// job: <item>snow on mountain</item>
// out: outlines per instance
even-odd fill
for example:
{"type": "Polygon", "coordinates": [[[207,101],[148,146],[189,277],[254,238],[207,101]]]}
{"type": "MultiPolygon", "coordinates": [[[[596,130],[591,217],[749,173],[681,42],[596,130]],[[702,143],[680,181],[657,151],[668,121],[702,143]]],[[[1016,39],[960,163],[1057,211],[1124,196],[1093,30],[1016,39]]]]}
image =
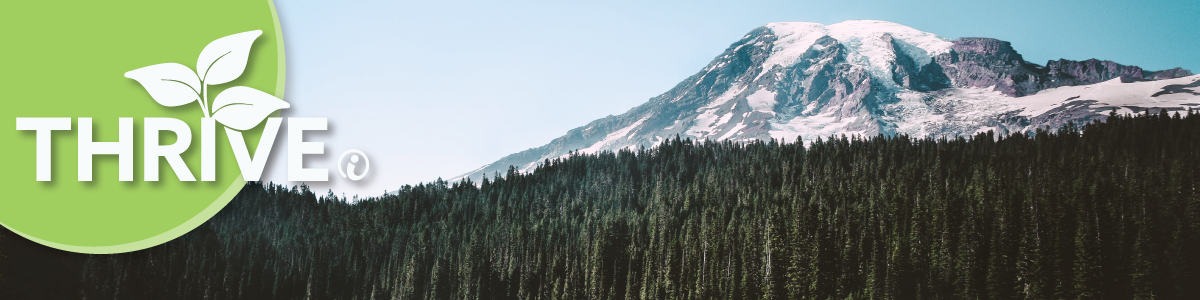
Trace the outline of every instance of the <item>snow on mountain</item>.
{"type": "Polygon", "coordinates": [[[1123,113],[1157,110],[1181,111],[1200,106],[1200,77],[1180,68],[1153,72],[1108,61],[1050,61],[1044,66],[1025,61],[1007,42],[988,38],[963,38],[952,40],[887,21],[857,20],[828,25],[802,22],[771,23],[751,31],[724,51],[698,73],[686,79],[672,89],[619,116],[609,116],[570,131],[546,145],[516,153],[454,179],[506,173],[510,165],[523,172],[531,171],[544,160],[565,157],[571,150],[586,153],[653,146],[676,135],[696,139],[731,140],[802,139],[807,142],[832,135],[868,135],[957,136],[989,131],[1008,133],[1102,119],[1114,108],[1123,113]]]}

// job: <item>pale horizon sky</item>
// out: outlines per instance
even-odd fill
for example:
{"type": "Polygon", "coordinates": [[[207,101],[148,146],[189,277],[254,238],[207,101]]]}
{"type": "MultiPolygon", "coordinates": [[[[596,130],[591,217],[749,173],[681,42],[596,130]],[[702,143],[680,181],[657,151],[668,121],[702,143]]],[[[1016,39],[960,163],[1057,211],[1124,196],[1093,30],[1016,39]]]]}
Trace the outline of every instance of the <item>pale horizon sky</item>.
{"type": "MultiPolygon", "coordinates": [[[[513,153],[539,146],[593,120],[622,113],[665,91],[699,70],[744,34],[768,22],[801,21],[831,24],[847,20],[872,19],[895,22],[951,39],[962,37],[989,37],[1008,41],[1029,61],[1043,65],[1047,60],[1096,58],[1156,70],[1178,67],[1200,72],[1200,26],[1200,1],[1158,2],[1096,1],[1006,1],[994,3],[949,1],[896,2],[892,1],[669,1],[659,2],[633,1],[575,2],[553,1],[358,1],[275,0],[286,46],[287,76],[285,99],[292,104],[285,117],[329,117],[329,132],[306,135],[306,141],[326,142],[325,155],[308,158],[306,166],[330,168],[330,183],[307,183],[321,195],[329,188],[339,195],[376,196],[404,185],[452,178],[513,153]],[[352,182],[339,176],[334,161],[345,149],[360,149],[370,157],[370,173],[364,181],[352,182]]],[[[286,182],[286,134],[281,133],[263,180],[294,185],[299,182],[286,182]]]]}

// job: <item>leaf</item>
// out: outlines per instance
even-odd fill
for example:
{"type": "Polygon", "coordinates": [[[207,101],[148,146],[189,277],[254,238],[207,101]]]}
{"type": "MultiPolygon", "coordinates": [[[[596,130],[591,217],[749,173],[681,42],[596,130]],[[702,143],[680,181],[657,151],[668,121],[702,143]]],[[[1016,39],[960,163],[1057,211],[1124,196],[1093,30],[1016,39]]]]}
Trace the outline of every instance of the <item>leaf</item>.
{"type": "Polygon", "coordinates": [[[213,106],[214,110],[212,115],[215,120],[228,127],[237,130],[247,130],[255,127],[277,110],[289,108],[290,104],[271,95],[253,88],[242,86],[236,86],[228,89],[219,94],[214,101],[213,106]]]}
{"type": "Polygon", "coordinates": [[[251,46],[254,40],[262,34],[262,30],[254,30],[231,35],[220,38],[208,44],[200,53],[197,63],[197,73],[204,84],[215,85],[226,83],[236,79],[245,71],[251,46]]]}
{"type": "Polygon", "coordinates": [[[176,63],[165,63],[149,66],[126,72],[125,77],[139,81],[155,101],[162,105],[169,107],[179,106],[191,103],[199,99],[200,83],[194,72],[186,66],[176,63]]]}

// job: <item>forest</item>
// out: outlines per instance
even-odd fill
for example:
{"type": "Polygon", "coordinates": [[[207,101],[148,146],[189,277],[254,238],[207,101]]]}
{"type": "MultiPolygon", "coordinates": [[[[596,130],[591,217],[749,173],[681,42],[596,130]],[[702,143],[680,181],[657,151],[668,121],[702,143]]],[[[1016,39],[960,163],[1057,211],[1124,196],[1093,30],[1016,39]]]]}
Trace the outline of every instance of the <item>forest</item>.
{"type": "Polygon", "coordinates": [[[854,136],[827,137],[807,145],[793,141],[711,142],[673,138],[649,149],[581,154],[544,162],[529,174],[511,170],[476,182],[434,182],[403,186],[396,193],[355,200],[298,186],[251,182],[214,218],[181,238],[146,250],[114,255],[77,255],[41,246],[0,228],[0,294],[6,299],[819,299],[1200,299],[1200,113],[1147,112],[1136,115],[1110,114],[1106,121],[1004,135],[988,132],[966,137],[854,136]]]}

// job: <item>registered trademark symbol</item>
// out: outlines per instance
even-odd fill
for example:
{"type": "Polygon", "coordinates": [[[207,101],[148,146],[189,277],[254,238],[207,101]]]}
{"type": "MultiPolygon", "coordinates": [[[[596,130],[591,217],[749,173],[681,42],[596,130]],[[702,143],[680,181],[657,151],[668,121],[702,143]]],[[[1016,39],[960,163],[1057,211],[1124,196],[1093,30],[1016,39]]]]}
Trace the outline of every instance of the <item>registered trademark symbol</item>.
{"type": "Polygon", "coordinates": [[[360,180],[366,176],[369,170],[369,159],[361,150],[351,149],[346,151],[339,157],[338,164],[339,172],[342,177],[355,181],[360,180]],[[349,161],[345,160],[349,155],[349,161]]]}

